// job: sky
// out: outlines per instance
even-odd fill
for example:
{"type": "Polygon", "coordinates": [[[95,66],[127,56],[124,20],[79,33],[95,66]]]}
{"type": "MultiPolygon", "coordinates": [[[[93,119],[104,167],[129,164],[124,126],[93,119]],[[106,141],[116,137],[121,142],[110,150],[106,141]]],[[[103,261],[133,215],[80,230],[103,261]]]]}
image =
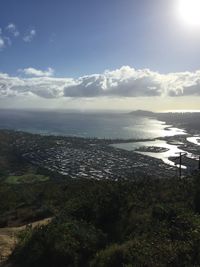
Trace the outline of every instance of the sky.
{"type": "Polygon", "coordinates": [[[198,20],[200,9],[199,0],[73,0],[0,0],[0,108],[32,108],[73,109],[113,109],[118,110],[148,109],[153,110],[200,109],[200,51],[200,20],[198,20]]]}

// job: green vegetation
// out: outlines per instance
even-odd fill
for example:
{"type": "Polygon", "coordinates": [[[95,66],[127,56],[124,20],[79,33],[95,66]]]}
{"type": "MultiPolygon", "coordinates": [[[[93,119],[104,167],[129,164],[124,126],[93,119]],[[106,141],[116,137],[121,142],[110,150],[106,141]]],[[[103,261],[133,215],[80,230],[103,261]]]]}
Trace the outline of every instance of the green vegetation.
{"type": "Polygon", "coordinates": [[[37,175],[32,173],[28,173],[20,176],[8,176],[5,181],[6,183],[13,184],[28,183],[32,183],[43,182],[49,180],[49,177],[47,177],[43,175],[37,175]]]}
{"type": "Polygon", "coordinates": [[[119,267],[126,266],[175,266],[200,266],[200,216],[198,212],[198,201],[200,185],[200,177],[195,177],[182,180],[176,179],[170,180],[161,179],[149,180],[148,178],[135,182],[124,181],[120,182],[96,181],[63,181],[57,185],[54,195],[50,195],[50,188],[54,187],[55,183],[48,183],[49,190],[43,189],[42,202],[47,204],[47,199],[51,200],[51,208],[54,218],[50,224],[33,229],[29,228],[21,233],[18,244],[10,259],[13,264],[20,267],[71,266],[119,267]]]}

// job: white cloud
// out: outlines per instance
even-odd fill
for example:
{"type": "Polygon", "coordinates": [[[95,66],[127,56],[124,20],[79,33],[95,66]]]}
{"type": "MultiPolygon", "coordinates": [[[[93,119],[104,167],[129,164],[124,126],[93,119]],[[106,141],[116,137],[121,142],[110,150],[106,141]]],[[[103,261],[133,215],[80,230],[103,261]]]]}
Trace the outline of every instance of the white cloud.
{"type": "Polygon", "coordinates": [[[1,51],[5,48],[7,47],[5,46],[11,46],[12,43],[10,38],[9,37],[3,36],[0,35],[0,51],[1,51]]]}
{"type": "Polygon", "coordinates": [[[73,79],[68,79],[45,77],[30,78],[22,79],[18,77],[10,77],[9,75],[1,73],[0,76],[0,97],[6,97],[34,95],[39,96],[45,98],[55,98],[62,97],[64,88],[66,86],[74,84],[74,83],[73,79]]]}
{"type": "Polygon", "coordinates": [[[0,36],[0,51],[5,47],[5,43],[4,39],[0,36]]]}
{"type": "Polygon", "coordinates": [[[29,76],[44,77],[49,77],[54,75],[54,69],[50,68],[50,67],[45,71],[40,70],[30,67],[31,68],[26,68],[22,70],[18,70],[23,73],[24,73],[24,74],[29,76]]]}
{"type": "Polygon", "coordinates": [[[36,34],[36,30],[35,29],[31,29],[23,38],[24,41],[27,42],[31,42],[35,36],[36,34]]]}
{"type": "MultiPolygon", "coordinates": [[[[17,27],[14,23],[9,23],[4,29],[4,31],[0,26],[0,51],[7,47],[12,45],[14,38],[19,37],[20,35],[20,33],[17,27]]],[[[36,30],[34,29],[30,29],[32,30],[28,30],[22,39],[25,42],[31,42],[36,35],[36,30]]]]}
{"type": "Polygon", "coordinates": [[[122,68],[112,71],[106,71],[101,74],[95,74],[81,77],[77,79],[69,78],[60,78],[48,77],[53,71],[51,68],[46,71],[37,70],[33,68],[29,68],[22,70],[25,74],[39,77],[26,78],[12,77],[7,74],[0,74],[0,97],[33,95],[45,98],[72,98],[76,99],[80,98],[117,97],[123,98],[124,97],[157,97],[200,96],[200,70],[195,72],[187,72],[163,74],[146,69],[136,70],[128,66],[123,66],[122,68]]]}
{"type": "Polygon", "coordinates": [[[6,30],[12,34],[13,36],[17,37],[21,34],[20,33],[17,29],[16,25],[12,23],[11,23],[7,25],[6,30]]]}
{"type": "Polygon", "coordinates": [[[66,87],[64,90],[64,95],[72,97],[85,97],[108,96],[136,97],[139,96],[154,96],[161,95],[161,90],[160,83],[158,78],[159,74],[151,71],[147,69],[140,70],[136,70],[127,66],[123,66],[123,67],[114,71],[106,71],[102,74],[96,74],[82,77],[77,80],[76,86],[72,87],[66,87]]]}

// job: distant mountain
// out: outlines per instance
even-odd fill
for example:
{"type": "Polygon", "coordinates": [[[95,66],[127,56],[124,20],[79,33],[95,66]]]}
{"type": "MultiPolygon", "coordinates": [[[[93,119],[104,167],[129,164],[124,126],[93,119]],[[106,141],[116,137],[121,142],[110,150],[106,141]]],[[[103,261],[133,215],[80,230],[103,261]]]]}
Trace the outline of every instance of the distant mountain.
{"type": "Polygon", "coordinates": [[[143,116],[155,116],[155,113],[150,111],[142,110],[135,110],[137,111],[133,111],[129,113],[130,115],[143,116]]]}

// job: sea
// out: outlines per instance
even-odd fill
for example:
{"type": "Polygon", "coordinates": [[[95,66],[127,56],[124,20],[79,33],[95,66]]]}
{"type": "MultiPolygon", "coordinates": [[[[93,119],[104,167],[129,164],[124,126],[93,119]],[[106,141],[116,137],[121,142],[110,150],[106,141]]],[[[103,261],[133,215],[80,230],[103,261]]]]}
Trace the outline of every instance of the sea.
{"type": "MultiPolygon", "coordinates": [[[[144,117],[126,113],[120,113],[114,112],[110,113],[106,112],[86,112],[52,111],[13,110],[0,110],[0,129],[5,129],[21,131],[45,135],[72,136],[88,138],[111,139],[115,139],[116,143],[112,145],[118,149],[122,149],[142,154],[162,160],[166,164],[174,166],[174,162],[170,161],[170,157],[178,156],[176,155],[181,153],[187,153],[187,157],[189,158],[198,160],[199,156],[180,149],[178,144],[173,144],[163,140],[159,140],[160,137],[166,137],[180,135],[188,135],[183,129],[172,127],[171,125],[167,125],[164,121],[160,121],[153,117],[144,117]],[[146,147],[165,148],[166,152],[142,152],[137,150],[141,147],[146,147]],[[116,139],[127,140],[127,142],[120,143],[116,139]],[[138,142],[132,142],[133,138],[138,142]],[[127,139],[131,139],[129,143],[127,139]]],[[[188,142],[195,144],[196,146],[200,146],[200,135],[186,137],[188,142]]],[[[183,168],[187,168],[184,165],[183,168]]]]}
{"type": "Polygon", "coordinates": [[[166,125],[165,122],[152,118],[143,117],[125,113],[109,113],[103,112],[99,113],[79,112],[53,111],[41,111],[19,110],[0,110],[0,129],[11,129],[15,130],[48,135],[74,136],[91,138],[90,137],[113,139],[151,139],[155,138],[182,134],[183,130],[175,128],[166,128],[170,125],[166,125]]]}

